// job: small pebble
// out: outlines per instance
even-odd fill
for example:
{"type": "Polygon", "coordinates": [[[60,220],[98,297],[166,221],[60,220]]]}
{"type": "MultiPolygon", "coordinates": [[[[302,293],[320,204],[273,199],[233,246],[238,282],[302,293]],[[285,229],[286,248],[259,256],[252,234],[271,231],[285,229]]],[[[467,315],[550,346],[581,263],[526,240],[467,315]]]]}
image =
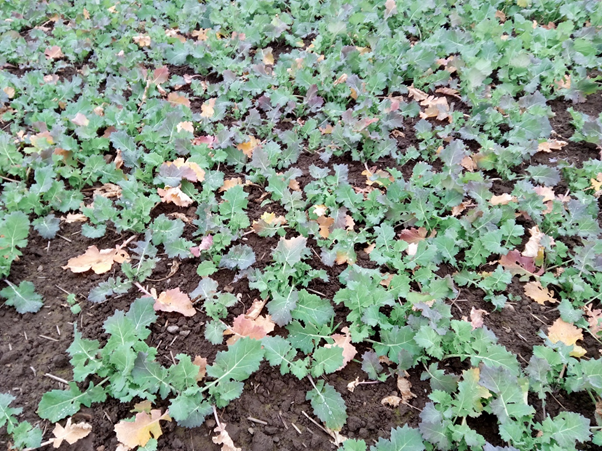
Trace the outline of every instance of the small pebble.
{"type": "Polygon", "coordinates": [[[248,430],[249,434],[253,435],[254,433],[254,429],[251,427],[249,427],[248,430]]]}
{"type": "Polygon", "coordinates": [[[167,329],[168,332],[174,334],[178,332],[179,330],[179,326],[175,325],[170,325],[172,326],[168,326],[167,329]]]}
{"type": "Polygon", "coordinates": [[[216,423],[214,419],[209,419],[205,422],[206,426],[210,429],[213,429],[215,427],[216,423]]]}
{"type": "Polygon", "coordinates": [[[181,336],[185,337],[189,335],[191,331],[189,330],[184,330],[180,331],[180,336],[181,336]]]}
{"type": "Polygon", "coordinates": [[[275,443],[279,443],[279,438],[277,437],[273,437],[273,442],[275,443]]]}

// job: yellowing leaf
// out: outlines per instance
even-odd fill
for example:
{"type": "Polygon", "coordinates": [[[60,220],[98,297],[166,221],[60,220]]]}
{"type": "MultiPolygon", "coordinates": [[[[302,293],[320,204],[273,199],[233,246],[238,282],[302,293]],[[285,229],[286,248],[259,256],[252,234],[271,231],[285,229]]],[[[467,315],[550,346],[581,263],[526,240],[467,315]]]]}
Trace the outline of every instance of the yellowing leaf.
{"type": "Polygon", "coordinates": [[[343,349],[343,365],[336,370],[338,371],[342,369],[354,358],[357,353],[357,349],[351,343],[351,337],[349,327],[345,327],[340,330],[344,333],[342,334],[335,334],[331,335],[335,342],[334,344],[326,344],[325,347],[328,348],[335,346],[337,346],[343,349]]]}
{"type": "Polygon", "coordinates": [[[114,429],[116,433],[118,441],[122,444],[131,448],[139,446],[145,446],[152,437],[156,439],[162,435],[160,421],[172,421],[167,410],[163,415],[159,409],[151,410],[150,414],[143,412],[139,412],[136,416],[134,421],[121,421],[116,425],[114,429]]]}
{"type": "Polygon", "coordinates": [[[562,342],[568,346],[574,346],[573,350],[570,355],[578,357],[582,356],[587,352],[581,347],[576,344],[577,340],[583,340],[583,334],[581,329],[571,324],[564,321],[559,317],[548,330],[548,337],[553,343],[562,342]]]}
{"type": "Polygon", "coordinates": [[[165,189],[159,188],[156,190],[164,203],[173,203],[178,206],[185,207],[190,206],[194,201],[187,195],[181,191],[180,187],[170,187],[166,185],[165,189]]]}
{"type": "Polygon", "coordinates": [[[234,445],[233,441],[226,430],[226,423],[220,423],[213,431],[219,433],[219,435],[212,438],[212,441],[216,444],[222,445],[221,451],[242,451],[242,448],[238,448],[234,445]]]}
{"type": "Polygon", "coordinates": [[[254,137],[253,136],[249,136],[249,141],[237,145],[237,148],[243,152],[248,158],[252,158],[253,152],[259,145],[260,141],[254,137]]]}
{"type": "Polygon", "coordinates": [[[180,291],[180,288],[175,288],[161,293],[156,300],[154,306],[154,311],[176,312],[188,317],[194,316],[196,312],[188,295],[180,291]]]}
{"type": "Polygon", "coordinates": [[[271,48],[267,48],[262,51],[262,56],[263,64],[266,65],[274,65],[274,57],[271,48]]]}
{"type": "Polygon", "coordinates": [[[89,435],[92,429],[90,424],[83,422],[72,424],[72,418],[69,418],[64,427],[57,423],[55,425],[53,432],[55,438],[51,439],[54,448],[59,448],[64,440],[70,445],[75,443],[79,440],[89,435]]]}
{"type": "Polygon", "coordinates": [[[525,295],[529,297],[540,305],[544,305],[545,302],[556,303],[557,301],[553,296],[553,292],[548,289],[543,287],[539,281],[534,281],[527,283],[524,287],[525,295]]]}
{"type": "Polygon", "coordinates": [[[8,86],[8,87],[3,88],[4,93],[9,97],[7,98],[13,98],[15,94],[15,89],[12,87],[8,86]]]}
{"type": "Polygon", "coordinates": [[[48,48],[45,50],[45,55],[47,59],[55,59],[62,58],[64,55],[61,49],[61,47],[57,46],[53,46],[48,48]]]}
{"type": "Polygon", "coordinates": [[[209,118],[213,117],[214,113],[214,108],[216,100],[217,99],[213,98],[205,102],[201,105],[201,117],[209,118]]]}
{"type": "Polygon", "coordinates": [[[133,41],[140,47],[147,47],[151,45],[151,40],[150,36],[146,35],[138,35],[133,37],[133,41]]]}
{"type": "Polygon", "coordinates": [[[174,92],[170,92],[167,98],[167,99],[170,104],[174,106],[180,104],[190,108],[191,104],[189,99],[183,95],[174,92]]]}
{"type": "Polygon", "coordinates": [[[330,229],[334,224],[335,220],[332,218],[324,216],[320,216],[319,218],[318,216],[317,222],[320,226],[319,233],[322,238],[328,238],[330,234],[330,229]]]}
{"type": "Polygon", "coordinates": [[[71,258],[66,265],[61,268],[68,269],[75,273],[80,273],[85,272],[91,269],[97,274],[102,274],[108,272],[111,268],[114,262],[121,263],[129,259],[129,256],[126,251],[119,248],[98,250],[97,246],[90,246],[85,253],[77,257],[71,258]]]}
{"type": "Polygon", "coordinates": [[[253,221],[252,227],[255,232],[259,234],[268,229],[272,229],[279,226],[286,224],[286,219],[282,216],[276,217],[275,213],[265,212],[261,216],[259,221],[253,221]]]}

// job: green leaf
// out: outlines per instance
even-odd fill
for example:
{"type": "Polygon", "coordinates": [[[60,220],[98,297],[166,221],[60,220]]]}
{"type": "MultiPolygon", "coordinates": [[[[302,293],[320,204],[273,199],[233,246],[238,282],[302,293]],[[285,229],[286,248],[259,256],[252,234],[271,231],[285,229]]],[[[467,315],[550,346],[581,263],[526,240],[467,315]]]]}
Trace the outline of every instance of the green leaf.
{"type": "Polygon", "coordinates": [[[329,301],[321,298],[315,294],[311,294],[305,290],[301,290],[299,293],[299,297],[296,306],[292,312],[292,318],[300,320],[306,323],[312,323],[320,326],[329,322],[334,316],[334,309],[329,301]]]}
{"type": "Polygon", "coordinates": [[[273,319],[276,324],[282,327],[289,323],[292,318],[292,312],[295,308],[297,304],[299,296],[299,292],[291,287],[286,294],[282,295],[278,292],[272,292],[272,300],[267,305],[268,310],[273,319]]]}
{"type": "Polygon", "coordinates": [[[218,379],[211,384],[219,383],[222,380],[233,379],[239,381],[244,381],[254,372],[258,369],[264,354],[262,347],[261,341],[244,337],[240,339],[226,351],[218,351],[214,364],[207,367],[207,376],[218,379]]]}
{"type": "Polygon", "coordinates": [[[273,253],[274,260],[279,263],[285,263],[291,266],[293,266],[300,261],[305,256],[308,251],[306,246],[307,240],[304,236],[301,236],[289,239],[281,238],[276,248],[273,253]]]}
{"type": "Polygon", "coordinates": [[[330,384],[326,384],[323,380],[318,380],[314,388],[307,393],[306,399],[311,401],[312,408],[316,416],[325,423],[328,428],[336,431],[342,429],[347,419],[346,407],[342,397],[330,384]]]}
{"type": "Polygon", "coordinates": [[[73,415],[79,411],[81,405],[88,407],[93,403],[105,401],[106,395],[103,389],[99,386],[95,387],[92,382],[86,391],[82,393],[74,382],[71,381],[69,390],[53,390],[44,394],[38,407],[37,414],[42,418],[54,423],[62,419],[73,415]]]}
{"type": "Polygon", "coordinates": [[[146,339],[150,333],[148,327],[156,321],[157,317],[156,313],[154,309],[155,300],[150,297],[143,297],[135,300],[126,314],[125,317],[131,321],[138,336],[142,340],[146,339]]]}
{"type": "Polygon", "coordinates": [[[208,415],[212,414],[212,407],[210,403],[204,399],[203,395],[198,387],[191,387],[181,393],[171,401],[169,408],[169,413],[172,418],[176,420],[179,426],[190,428],[194,428],[202,425],[208,415]]]}
{"type": "Polygon", "coordinates": [[[509,422],[513,419],[517,420],[534,414],[535,410],[526,401],[526,388],[524,391],[516,377],[509,371],[500,367],[493,368],[487,365],[482,367],[481,371],[479,384],[496,394],[496,399],[490,402],[489,406],[494,414],[496,414],[501,423],[509,422]]]}
{"type": "MultiPolygon", "coordinates": [[[[280,365],[280,371],[282,375],[288,374],[295,364],[293,361],[297,354],[297,350],[293,349],[290,343],[285,339],[279,336],[267,336],[262,339],[262,344],[265,350],[265,359],[273,366],[280,365]]],[[[294,368],[297,372],[302,370],[302,368],[294,368]]],[[[307,373],[307,369],[305,369],[305,376],[307,373]]]]}
{"type": "Polygon", "coordinates": [[[362,440],[350,439],[346,439],[348,440],[345,440],[342,447],[338,448],[338,450],[336,451],[367,451],[367,447],[366,443],[362,440]]]}
{"type": "Polygon", "coordinates": [[[20,423],[12,432],[12,437],[14,445],[17,449],[32,448],[39,448],[42,442],[43,433],[36,425],[35,429],[29,422],[25,421],[20,423]]]}
{"type": "Polygon", "coordinates": [[[329,374],[334,372],[343,365],[343,348],[336,346],[330,347],[320,347],[314,352],[313,357],[315,361],[312,369],[312,373],[316,378],[324,374],[329,374]]]}
{"type": "Polygon", "coordinates": [[[407,351],[412,355],[417,355],[420,353],[420,349],[414,340],[414,331],[408,326],[399,327],[395,325],[394,329],[381,331],[381,341],[374,344],[374,348],[379,356],[387,356],[396,363],[399,363],[398,356],[399,352],[403,349],[407,351]]]}
{"type": "Polygon", "coordinates": [[[219,265],[221,267],[225,267],[229,269],[235,269],[237,268],[243,270],[249,268],[256,260],[255,254],[252,248],[247,245],[237,245],[232,247],[228,253],[221,258],[219,265]]]}
{"type": "Polygon", "coordinates": [[[46,215],[48,216],[38,218],[33,221],[34,229],[39,233],[42,238],[49,239],[53,239],[56,235],[60,228],[60,220],[53,214],[46,215]]]}
{"type": "Polygon", "coordinates": [[[10,435],[16,426],[18,422],[15,416],[21,414],[23,408],[12,408],[8,406],[17,398],[9,394],[5,393],[0,393],[0,428],[7,424],[7,431],[10,435]]]}
{"type": "Polygon", "coordinates": [[[74,339],[67,351],[71,357],[71,363],[73,367],[74,380],[80,382],[85,380],[85,378],[91,374],[95,374],[102,366],[102,362],[98,355],[100,347],[100,343],[96,340],[83,339],[81,334],[77,329],[77,325],[74,323],[74,339]]]}
{"type": "Polygon", "coordinates": [[[406,425],[392,429],[390,441],[380,438],[378,442],[375,446],[371,447],[371,451],[422,451],[426,449],[423,443],[422,437],[419,431],[406,425]]]}
{"type": "Polygon", "coordinates": [[[35,292],[35,287],[33,283],[28,281],[23,281],[17,286],[6,280],[5,281],[9,286],[0,291],[0,296],[7,299],[6,304],[10,306],[14,306],[18,313],[22,314],[29,313],[36,313],[42,308],[43,304],[42,296],[35,292]]]}
{"type": "Polygon", "coordinates": [[[577,413],[571,412],[560,412],[556,417],[552,418],[548,416],[542,423],[541,429],[544,435],[541,439],[544,441],[546,437],[550,437],[555,440],[558,445],[563,449],[575,449],[576,442],[581,442],[585,443],[591,438],[590,425],[590,420],[577,413]]]}

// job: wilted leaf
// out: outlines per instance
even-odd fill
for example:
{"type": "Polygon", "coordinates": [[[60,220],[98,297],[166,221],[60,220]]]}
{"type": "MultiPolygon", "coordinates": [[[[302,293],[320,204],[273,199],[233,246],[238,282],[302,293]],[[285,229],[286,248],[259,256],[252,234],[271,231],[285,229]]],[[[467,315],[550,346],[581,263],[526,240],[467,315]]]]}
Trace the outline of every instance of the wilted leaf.
{"type": "Polygon", "coordinates": [[[579,328],[558,318],[548,330],[548,338],[554,343],[561,342],[569,346],[574,346],[573,350],[571,353],[572,356],[579,357],[583,356],[586,352],[586,350],[576,344],[577,340],[583,340],[582,330],[579,328]]]}
{"type": "Polygon", "coordinates": [[[156,189],[163,203],[173,203],[178,206],[187,207],[191,205],[193,201],[190,197],[181,191],[180,186],[174,187],[165,186],[165,189],[160,188],[156,189]]]}
{"type": "Polygon", "coordinates": [[[427,228],[421,227],[419,228],[413,228],[402,230],[399,235],[400,239],[407,242],[409,244],[416,244],[425,239],[427,234],[427,228]]]}
{"type": "Polygon", "coordinates": [[[282,216],[275,217],[277,216],[274,213],[264,212],[258,221],[253,221],[252,227],[255,232],[260,235],[264,234],[275,233],[279,227],[283,225],[288,221],[282,216]]]}
{"type": "Polygon", "coordinates": [[[220,434],[211,438],[215,444],[222,445],[221,451],[242,451],[242,448],[238,448],[234,445],[233,441],[226,430],[226,423],[222,423],[213,430],[220,434]]]}
{"type": "Polygon", "coordinates": [[[194,316],[196,312],[189,297],[186,293],[181,292],[180,288],[175,288],[161,293],[156,300],[154,306],[154,311],[175,312],[180,313],[185,316],[194,316]]]}
{"type": "Polygon", "coordinates": [[[553,292],[547,288],[542,287],[541,283],[538,281],[533,281],[525,284],[524,288],[525,294],[539,304],[543,306],[545,302],[556,303],[557,301],[553,296],[553,292]]]}
{"type": "Polygon", "coordinates": [[[177,104],[183,105],[189,108],[191,107],[190,100],[185,96],[174,92],[170,92],[167,98],[167,99],[170,104],[174,106],[179,105],[177,104]]]}
{"type": "Polygon", "coordinates": [[[121,263],[129,259],[128,253],[120,248],[99,250],[96,246],[90,246],[84,254],[70,259],[67,264],[63,269],[70,269],[72,272],[77,273],[85,272],[91,269],[97,274],[102,274],[108,272],[111,268],[114,262],[121,263]]]}
{"type": "Polygon", "coordinates": [[[54,46],[47,48],[45,51],[45,56],[49,59],[55,59],[62,58],[64,55],[60,47],[58,46],[54,46]]]}
{"type": "Polygon", "coordinates": [[[83,422],[72,424],[72,418],[69,418],[64,427],[57,423],[53,431],[55,438],[51,439],[54,448],[59,448],[64,440],[70,445],[75,443],[79,440],[89,435],[92,429],[90,424],[83,422]]]}
{"type": "Polygon", "coordinates": [[[344,333],[342,334],[335,334],[331,335],[335,342],[334,344],[327,344],[323,347],[329,348],[335,346],[337,346],[343,349],[343,364],[335,371],[338,371],[342,369],[354,358],[357,353],[357,349],[351,343],[351,337],[349,327],[345,327],[340,330],[344,333]]]}
{"type": "Polygon", "coordinates": [[[158,439],[162,434],[160,421],[172,421],[167,410],[163,415],[159,409],[151,410],[150,414],[143,412],[139,412],[136,416],[134,421],[129,421],[121,420],[114,428],[119,442],[131,448],[139,446],[145,446],[151,437],[158,439]]]}

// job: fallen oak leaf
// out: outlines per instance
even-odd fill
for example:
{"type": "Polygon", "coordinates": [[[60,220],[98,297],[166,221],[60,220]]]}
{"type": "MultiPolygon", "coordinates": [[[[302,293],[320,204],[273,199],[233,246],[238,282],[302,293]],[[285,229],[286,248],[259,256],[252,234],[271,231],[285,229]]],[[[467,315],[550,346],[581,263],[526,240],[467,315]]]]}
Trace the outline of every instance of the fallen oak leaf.
{"type": "Polygon", "coordinates": [[[598,309],[590,309],[589,305],[585,305],[584,308],[586,314],[590,332],[594,335],[597,335],[602,329],[602,310],[598,309]]]}
{"type": "Polygon", "coordinates": [[[201,105],[201,117],[208,118],[214,117],[213,116],[215,111],[214,109],[216,101],[216,100],[217,99],[213,98],[205,102],[201,105]]]}
{"type": "Polygon", "coordinates": [[[517,250],[513,250],[500,258],[499,263],[501,265],[508,270],[514,275],[542,275],[544,270],[542,267],[538,270],[534,263],[535,259],[532,257],[525,257],[517,250]]]}
{"type": "Polygon", "coordinates": [[[71,122],[78,126],[84,127],[88,126],[89,122],[88,118],[83,114],[78,112],[72,120],[71,118],[71,122]]]}
{"type": "Polygon", "coordinates": [[[549,140],[539,143],[537,151],[540,152],[544,152],[549,153],[553,151],[554,150],[560,150],[568,144],[568,143],[564,141],[554,140],[549,140]]]}
{"type": "Polygon", "coordinates": [[[173,106],[179,105],[183,105],[189,108],[191,107],[190,100],[185,96],[174,92],[170,92],[172,93],[169,93],[167,99],[169,103],[173,106]]]}
{"type": "Polygon", "coordinates": [[[237,145],[237,149],[241,150],[248,158],[252,158],[254,150],[260,145],[260,141],[256,138],[253,136],[249,136],[249,141],[241,143],[242,144],[237,145]]]}
{"type": "Polygon", "coordinates": [[[501,205],[506,205],[511,202],[517,202],[517,197],[511,195],[506,193],[499,195],[495,195],[489,200],[490,204],[494,206],[501,205]]]}
{"type": "Polygon", "coordinates": [[[189,121],[185,121],[178,123],[176,128],[178,133],[179,132],[183,131],[181,130],[187,131],[193,134],[194,134],[194,130],[193,123],[189,121]]]}
{"type": "Polygon", "coordinates": [[[413,398],[417,397],[411,390],[412,385],[407,378],[409,374],[405,373],[405,378],[398,374],[397,387],[401,395],[401,402],[406,404],[413,398]]]}
{"type": "Polygon", "coordinates": [[[384,405],[388,405],[392,407],[398,407],[401,402],[402,402],[402,398],[401,398],[397,396],[387,396],[381,400],[381,404],[384,405]]]}
{"type": "Polygon", "coordinates": [[[316,222],[320,225],[319,234],[322,238],[328,238],[330,234],[331,229],[334,224],[335,220],[334,218],[323,216],[318,217],[318,218],[316,222]]]}
{"type": "Polygon", "coordinates": [[[222,445],[221,451],[242,451],[242,448],[237,448],[234,444],[232,439],[226,430],[226,423],[220,423],[214,430],[214,432],[218,432],[220,435],[212,437],[212,440],[215,444],[222,445]]]}
{"type": "Polygon", "coordinates": [[[188,317],[194,316],[196,312],[190,299],[186,293],[181,292],[180,287],[163,292],[156,298],[154,306],[154,311],[176,312],[188,317]]]}
{"type": "Polygon", "coordinates": [[[488,315],[488,312],[482,309],[476,309],[473,307],[471,308],[470,317],[470,322],[473,330],[483,327],[484,323],[483,315],[488,315]]]}
{"type": "Polygon", "coordinates": [[[544,305],[546,301],[547,302],[554,303],[558,302],[553,296],[553,292],[547,288],[542,287],[541,283],[538,281],[533,281],[525,284],[524,289],[525,295],[529,297],[540,305],[544,305]]]}
{"type": "Polygon", "coordinates": [[[223,182],[225,183],[220,187],[218,191],[220,192],[224,192],[237,185],[241,185],[242,183],[242,179],[238,177],[236,178],[227,179],[223,182]]]}
{"type": "Polygon", "coordinates": [[[267,302],[267,298],[262,300],[256,299],[249,308],[245,314],[246,317],[250,319],[254,319],[258,318],[263,308],[267,302]]]}
{"type": "Polygon", "coordinates": [[[133,41],[140,47],[147,47],[151,45],[151,40],[150,36],[146,35],[138,35],[133,37],[133,41]]]}
{"type": "Polygon", "coordinates": [[[53,432],[55,437],[51,439],[54,448],[59,448],[64,440],[71,445],[90,434],[92,427],[89,423],[81,422],[73,424],[72,422],[72,418],[69,417],[64,427],[57,423],[55,425],[53,432]]]}
{"type": "Polygon", "coordinates": [[[69,269],[74,273],[80,273],[85,272],[91,269],[97,274],[102,274],[108,272],[114,263],[122,263],[127,260],[129,260],[129,256],[127,252],[119,247],[110,249],[104,249],[100,250],[94,245],[89,247],[85,253],[79,256],[69,259],[67,265],[62,267],[64,269],[69,269]]]}
{"type": "Polygon", "coordinates": [[[61,47],[57,46],[53,46],[48,48],[44,52],[47,59],[55,59],[62,58],[64,55],[61,49],[61,47]]]}
{"type": "Polygon", "coordinates": [[[207,358],[203,358],[197,355],[195,358],[192,363],[197,366],[199,367],[199,371],[197,375],[195,376],[195,380],[198,382],[202,380],[205,377],[206,373],[206,369],[208,361],[207,358]]]}
{"type": "Polygon", "coordinates": [[[248,337],[253,339],[260,340],[274,330],[275,324],[271,319],[271,315],[263,316],[259,316],[254,319],[249,318],[242,314],[233,321],[233,326],[224,331],[224,335],[234,335],[227,340],[228,346],[232,345],[242,337],[248,337]]]}
{"type": "Polygon", "coordinates": [[[131,448],[139,446],[145,446],[151,437],[158,439],[162,434],[160,421],[171,421],[171,417],[168,414],[168,410],[162,415],[160,409],[151,410],[150,414],[145,412],[139,412],[135,417],[134,421],[127,421],[123,420],[116,424],[114,429],[116,433],[118,441],[122,444],[131,448]]]}

